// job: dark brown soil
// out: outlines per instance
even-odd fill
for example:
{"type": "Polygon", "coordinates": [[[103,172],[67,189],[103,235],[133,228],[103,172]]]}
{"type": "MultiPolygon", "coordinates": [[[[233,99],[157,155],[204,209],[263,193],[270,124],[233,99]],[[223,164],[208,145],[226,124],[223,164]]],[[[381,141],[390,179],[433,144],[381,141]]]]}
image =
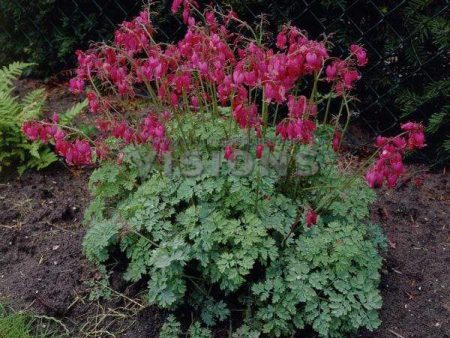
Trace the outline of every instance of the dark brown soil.
{"type": "Polygon", "coordinates": [[[42,174],[29,174],[18,180],[14,178],[0,184],[0,297],[6,297],[13,306],[21,308],[31,307],[35,310],[47,314],[61,316],[73,300],[73,291],[82,275],[81,252],[80,244],[84,232],[80,224],[84,208],[87,202],[86,180],[87,174],[72,175],[65,168],[42,174]]]}
{"type": "MultiPolygon", "coordinates": [[[[373,337],[411,337],[450,337],[450,179],[450,174],[429,174],[424,177],[423,185],[417,187],[414,181],[401,186],[394,191],[390,190],[380,192],[379,198],[372,211],[374,221],[382,224],[390,245],[386,260],[381,286],[384,304],[381,314],[382,326],[373,337]]],[[[424,168],[409,168],[419,170],[424,168]]]]}

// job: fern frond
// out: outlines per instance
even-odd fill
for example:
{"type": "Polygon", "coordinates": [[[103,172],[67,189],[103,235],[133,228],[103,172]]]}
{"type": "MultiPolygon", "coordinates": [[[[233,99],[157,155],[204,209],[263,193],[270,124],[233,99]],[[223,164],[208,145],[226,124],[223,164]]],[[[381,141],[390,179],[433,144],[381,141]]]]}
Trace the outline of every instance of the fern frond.
{"type": "Polygon", "coordinates": [[[46,92],[44,88],[41,88],[34,90],[26,95],[22,100],[23,105],[28,105],[32,104],[37,101],[41,101],[41,100],[45,101],[46,96],[46,92]]]}
{"type": "Polygon", "coordinates": [[[4,67],[0,69],[0,91],[10,91],[14,80],[16,80],[23,72],[26,68],[33,65],[32,63],[14,62],[9,65],[4,67]]]}
{"type": "Polygon", "coordinates": [[[76,116],[77,116],[86,108],[88,104],[88,103],[87,99],[83,101],[76,104],[70,108],[63,114],[60,117],[60,124],[63,125],[67,125],[74,120],[76,116]]]}
{"type": "Polygon", "coordinates": [[[21,105],[17,102],[16,98],[13,97],[7,92],[0,91],[0,124],[4,123],[8,124],[16,119],[15,117],[21,112],[21,105]]]}
{"type": "Polygon", "coordinates": [[[450,78],[445,78],[438,81],[430,82],[425,88],[422,93],[414,92],[408,89],[402,91],[398,97],[397,96],[396,102],[401,108],[404,112],[401,117],[403,118],[409,115],[416,110],[421,106],[430,102],[430,101],[438,99],[442,97],[450,97],[450,78]]]}
{"type": "Polygon", "coordinates": [[[442,145],[442,147],[444,151],[450,153],[450,139],[448,139],[444,141],[442,145]]]}
{"type": "Polygon", "coordinates": [[[39,118],[42,112],[45,103],[46,97],[44,89],[37,89],[26,95],[24,99],[20,100],[13,96],[14,86],[14,81],[19,77],[23,70],[32,64],[16,62],[0,69],[0,168],[14,164],[17,164],[17,169],[20,175],[26,170],[30,168],[42,169],[57,160],[57,156],[46,146],[39,143],[31,143],[22,134],[21,127],[24,121],[39,118]]]}
{"type": "Polygon", "coordinates": [[[416,15],[417,12],[424,9],[428,5],[429,5],[431,1],[429,0],[408,0],[407,5],[404,10],[405,17],[408,19],[416,15]]]}
{"type": "Polygon", "coordinates": [[[0,69],[0,120],[2,125],[10,125],[15,121],[16,117],[21,111],[21,106],[16,97],[12,96],[13,88],[13,81],[17,79],[22,73],[24,69],[28,67],[33,64],[26,63],[16,62],[11,64],[0,69]]]}
{"type": "Polygon", "coordinates": [[[442,127],[446,124],[446,122],[450,120],[450,105],[446,105],[438,112],[434,113],[430,118],[428,123],[427,132],[431,133],[435,133],[442,127]]]}
{"type": "Polygon", "coordinates": [[[22,124],[24,121],[36,119],[40,117],[45,103],[46,98],[46,94],[44,89],[38,89],[33,91],[25,97],[22,101],[22,112],[17,118],[19,124],[22,124]]]}

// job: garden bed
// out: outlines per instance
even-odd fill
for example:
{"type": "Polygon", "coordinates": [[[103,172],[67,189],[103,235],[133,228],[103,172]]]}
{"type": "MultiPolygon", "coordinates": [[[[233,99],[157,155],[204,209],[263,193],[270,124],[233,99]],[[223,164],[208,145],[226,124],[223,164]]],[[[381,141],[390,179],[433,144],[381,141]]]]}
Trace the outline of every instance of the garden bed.
{"type": "MultiPolygon", "coordinates": [[[[59,318],[64,322],[74,337],[81,334],[79,330],[83,327],[84,333],[105,330],[125,331],[123,337],[155,337],[166,315],[153,309],[139,310],[139,306],[120,296],[114,297],[111,301],[98,303],[88,301],[88,295],[92,287],[87,281],[96,277],[96,271],[84,258],[81,251],[81,243],[84,232],[81,222],[84,208],[88,201],[87,181],[88,173],[60,168],[54,168],[41,173],[29,172],[19,179],[13,176],[4,179],[0,186],[0,203],[2,211],[0,217],[0,300],[18,310],[26,310],[59,318]],[[114,318],[110,312],[114,309],[123,315],[114,318]],[[98,325],[94,322],[104,318],[98,325]]],[[[379,192],[379,198],[372,208],[372,220],[382,224],[390,244],[382,274],[383,308],[381,312],[382,326],[374,333],[360,333],[365,337],[448,337],[450,326],[449,280],[450,272],[450,230],[448,222],[450,202],[448,194],[449,175],[445,173],[434,173],[427,175],[422,185],[411,182],[400,186],[394,191],[384,190],[379,192]]],[[[116,290],[130,297],[136,297],[137,287],[127,287],[113,276],[112,285],[116,290]]],[[[411,166],[408,171],[424,171],[423,167],[411,166]]]]}
{"type": "Polygon", "coordinates": [[[5,120],[2,167],[10,166],[0,179],[0,253],[0,337],[29,337],[40,327],[70,337],[159,337],[167,338],[254,337],[391,337],[448,336],[449,305],[447,295],[449,232],[447,228],[448,178],[445,170],[431,173],[428,167],[402,162],[411,152],[426,147],[425,126],[420,122],[401,122],[397,136],[369,135],[353,123],[356,82],[362,78],[362,70],[369,62],[366,48],[352,43],[342,57],[335,57],[327,36],[313,41],[295,26],[283,26],[274,43],[264,32],[263,21],[253,29],[230,13],[223,16],[206,9],[203,16],[190,0],[179,0],[172,3],[173,14],[183,7],[183,22],[190,27],[177,44],[156,43],[149,8],[143,9],[139,16],[118,26],[111,44],[92,45],[88,50],[76,52],[79,64],[69,83],[71,93],[80,95],[74,100],[56,77],[46,83],[46,90],[29,91],[39,83],[21,80],[16,91],[20,99],[12,97],[14,82],[28,65],[17,62],[2,70],[5,120]],[[15,318],[28,322],[30,334],[14,334],[15,318]],[[25,163],[17,168],[21,177],[11,171],[18,160],[25,163]],[[81,114],[86,107],[92,114],[81,114]]]}

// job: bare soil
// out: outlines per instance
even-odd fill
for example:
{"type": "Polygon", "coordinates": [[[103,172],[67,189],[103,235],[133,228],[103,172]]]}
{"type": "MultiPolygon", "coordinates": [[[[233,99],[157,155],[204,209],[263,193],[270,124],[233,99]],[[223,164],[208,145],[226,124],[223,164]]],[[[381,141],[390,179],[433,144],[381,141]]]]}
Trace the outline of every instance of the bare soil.
{"type": "MultiPolygon", "coordinates": [[[[389,250],[386,257],[381,286],[384,305],[381,312],[382,326],[372,337],[410,337],[450,337],[450,183],[448,174],[427,174],[421,186],[419,182],[411,182],[402,185],[395,190],[387,190],[380,192],[378,201],[372,208],[372,220],[382,225],[389,242],[389,250]]],[[[420,166],[408,170],[424,170],[420,166]]]]}

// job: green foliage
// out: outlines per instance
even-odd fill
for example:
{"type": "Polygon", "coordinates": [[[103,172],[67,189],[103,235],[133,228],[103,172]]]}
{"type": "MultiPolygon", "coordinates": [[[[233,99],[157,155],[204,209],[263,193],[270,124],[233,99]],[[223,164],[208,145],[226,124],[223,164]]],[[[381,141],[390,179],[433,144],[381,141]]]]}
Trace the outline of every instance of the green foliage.
{"type": "Polygon", "coordinates": [[[232,334],[232,338],[257,338],[261,337],[261,335],[258,331],[250,329],[250,327],[246,325],[242,325],[241,327],[236,330],[237,331],[232,334]]]}
{"type": "Polygon", "coordinates": [[[202,327],[200,323],[199,322],[195,322],[195,323],[191,325],[188,331],[188,336],[191,338],[213,338],[212,333],[210,329],[202,327]]]}
{"type": "MultiPolygon", "coordinates": [[[[319,171],[290,183],[287,191],[282,188],[285,176],[280,176],[275,167],[265,166],[262,160],[256,161],[254,168],[246,175],[236,175],[236,164],[223,163],[217,170],[203,170],[197,175],[184,175],[183,166],[175,166],[170,172],[162,170],[158,161],[147,167],[142,159],[155,159],[146,146],[130,146],[126,149],[123,164],[105,163],[93,173],[90,184],[93,200],[86,213],[86,221],[89,226],[84,243],[84,251],[89,259],[106,269],[112,254],[119,249],[125,254],[127,266],[124,277],[129,282],[148,280],[148,302],[170,310],[187,305],[194,309],[197,322],[191,326],[188,333],[193,337],[210,337],[210,330],[200,327],[200,322],[209,327],[229,319],[235,309],[243,315],[244,325],[234,333],[234,337],[287,336],[309,324],[322,336],[340,336],[364,326],[371,330],[379,325],[377,310],[382,306],[378,288],[381,259],[378,253],[384,243],[378,228],[367,224],[368,206],[375,196],[361,180],[338,172],[335,163],[335,156],[330,147],[330,129],[321,126],[314,145],[304,150],[315,154],[319,171]],[[319,211],[319,223],[310,230],[306,225],[305,214],[311,208],[319,211]]],[[[182,133],[191,135],[194,140],[192,147],[199,150],[199,161],[205,163],[212,158],[201,149],[221,149],[220,138],[222,133],[221,122],[202,114],[184,117],[182,133]],[[207,143],[203,138],[212,135],[207,143]]],[[[180,334],[180,326],[171,316],[161,332],[161,337],[175,337],[180,334]]]]}
{"type": "Polygon", "coordinates": [[[160,333],[160,338],[179,338],[182,332],[181,331],[181,324],[176,320],[175,316],[171,315],[170,315],[165,322],[162,327],[160,333]]]}
{"type": "Polygon", "coordinates": [[[194,322],[189,328],[186,334],[182,334],[181,325],[176,319],[174,315],[170,315],[166,320],[160,331],[159,338],[178,338],[183,336],[191,338],[213,338],[212,333],[210,329],[204,327],[198,322],[194,322]]]}
{"type": "Polygon", "coordinates": [[[72,123],[75,118],[86,108],[88,104],[87,100],[85,100],[75,104],[75,105],[67,110],[67,111],[60,115],[60,118],[59,123],[63,126],[70,125],[68,124],[72,123]]]}
{"type": "Polygon", "coordinates": [[[339,336],[339,332],[355,332],[359,327],[376,328],[380,323],[377,312],[381,305],[381,297],[377,289],[379,278],[378,269],[382,263],[375,246],[368,238],[366,227],[356,227],[341,220],[329,223],[326,227],[316,227],[302,237],[298,238],[290,248],[267,268],[265,279],[251,287],[257,297],[259,310],[255,317],[260,320],[263,333],[274,333],[278,336],[285,336],[295,328],[303,328],[305,324],[311,325],[321,336],[339,336]],[[299,312],[298,307],[302,308],[304,312],[299,312]]]}
{"type": "MultiPolygon", "coordinates": [[[[27,94],[24,98],[20,99],[14,96],[14,82],[30,64],[16,62],[4,67],[0,71],[0,170],[5,167],[17,164],[17,169],[20,174],[26,170],[32,168],[40,170],[48,166],[57,160],[56,156],[47,145],[37,142],[31,142],[27,141],[21,130],[22,125],[25,121],[37,119],[42,117],[46,96],[44,89],[37,89],[27,94]]],[[[88,102],[85,101],[76,105],[65,113],[61,115],[61,125],[68,125],[86,106],[88,102]]]]}

